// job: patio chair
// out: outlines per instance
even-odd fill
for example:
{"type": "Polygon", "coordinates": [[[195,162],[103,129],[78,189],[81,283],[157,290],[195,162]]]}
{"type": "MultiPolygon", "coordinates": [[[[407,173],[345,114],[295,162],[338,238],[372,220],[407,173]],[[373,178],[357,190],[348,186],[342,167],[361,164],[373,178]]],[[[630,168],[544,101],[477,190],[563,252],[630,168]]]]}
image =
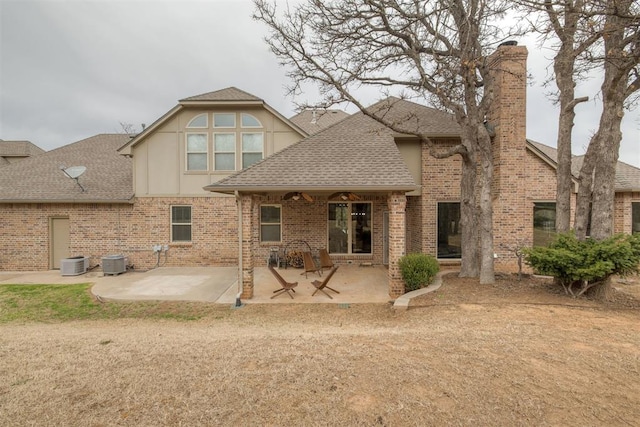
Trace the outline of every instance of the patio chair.
{"type": "Polygon", "coordinates": [[[282,288],[272,292],[275,294],[270,298],[272,299],[281,294],[286,293],[293,299],[293,295],[291,292],[295,293],[295,289],[292,289],[298,286],[298,282],[288,282],[272,267],[274,266],[269,265],[268,269],[276,278],[282,287],[282,288]]]}
{"type": "Polygon", "coordinates": [[[334,264],[330,257],[328,252],[327,249],[320,249],[319,252],[320,262],[320,266],[321,270],[333,268],[334,264]]]}
{"type": "Polygon", "coordinates": [[[330,280],[339,267],[340,266],[334,266],[327,275],[322,282],[318,280],[313,281],[312,284],[316,289],[311,296],[314,296],[319,290],[326,295],[331,299],[334,299],[324,290],[325,288],[337,293],[341,293],[340,292],[328,286],[327,285],[330,280]]]}
{"type": "Polygon", "coordinates": [[[305,251],[307,252],[303,252],[303,257],[304,271],[300,275],[304,274],[306,278],[307,276],[308,278],[307,273],[312,272],[316,272],[320,277],[322,274],[322,269],[318,267],[313,259],[311,252],[305,251]]]}

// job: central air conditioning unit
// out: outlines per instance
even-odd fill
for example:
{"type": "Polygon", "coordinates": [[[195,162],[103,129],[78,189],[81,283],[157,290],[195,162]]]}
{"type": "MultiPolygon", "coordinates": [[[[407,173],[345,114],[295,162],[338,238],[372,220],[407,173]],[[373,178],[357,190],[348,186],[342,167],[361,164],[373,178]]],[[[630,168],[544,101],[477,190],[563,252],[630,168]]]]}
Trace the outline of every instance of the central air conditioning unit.
{"type": "Polygon", "coordinates": [[[75,257],[67,258],[60,260],[60,271],[62,276],[71,276],[80,275],[86,273],[89,267],[89,258],[82,256],[77,256],[75,257]]]}
{"type": "Polygon", "coordinates": [[[102,267],[104,275],[117,275],[126,271],[127,258],[122,255],[109,255],[102,258],[102,267]]]}

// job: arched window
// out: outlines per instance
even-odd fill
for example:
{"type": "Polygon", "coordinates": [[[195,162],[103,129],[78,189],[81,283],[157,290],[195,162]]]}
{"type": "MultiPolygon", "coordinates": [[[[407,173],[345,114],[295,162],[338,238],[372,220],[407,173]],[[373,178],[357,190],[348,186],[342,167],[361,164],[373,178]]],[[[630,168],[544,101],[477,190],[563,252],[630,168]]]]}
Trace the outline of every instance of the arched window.
{"type": "Polygon", "coordinates": [[[252,115],[246,113],[242,113],[241,116],[241,126],[244,128],[256,128],[263,127],[261,123],[257,118],[252,115]]]}
{"type": "Polygon", "coordinates": [[[208,116],[205,112],[205,114],[201,114],[197,116],[196,116],[188,123],[187,128],[207,128],[208,126],[208,116]]]}

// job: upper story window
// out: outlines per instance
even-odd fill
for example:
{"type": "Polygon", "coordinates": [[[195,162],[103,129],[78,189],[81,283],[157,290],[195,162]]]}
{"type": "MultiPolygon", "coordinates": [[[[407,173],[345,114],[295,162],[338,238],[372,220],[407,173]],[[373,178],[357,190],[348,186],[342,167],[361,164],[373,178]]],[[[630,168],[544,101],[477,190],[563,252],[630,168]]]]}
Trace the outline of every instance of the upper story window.
{"type": "Polygon", "coordinates": [[[264,137],[263,133],[242,133],[242,167],[243,169],[259,161],[263,158],[264,137]]]}
{"type": "Polygon", "coordinates": [[[235,133],[214,133],[214,169],[218,171],[231,171],[235,170],[236,135],[235,133]]]}
{"type": "Polygon", "coordinates": [[[261,122],[256,118],[252,115],[246,113],[242,113],[241,116],[241,126],[244,128],[261,128],[262,126],[261,122]]]}
{"type": "Polygon", "coordinates": [[[208,135],[205,133],[186,133],[186,169],[189,171],[204,171],[208,170],[208,135]]]}
{"type": "Polygon", "coordinates": [[[236,117],[235,113],[214,113],[213,116],[214,124],[214,128],[236,128],[236,117]]]}
{"type": "Polygon", "coordinates": [[[199,115],[195,117],[187,124],[187,128],[207,128],[208,126],[208,114],[204,113],[199,115]]]}

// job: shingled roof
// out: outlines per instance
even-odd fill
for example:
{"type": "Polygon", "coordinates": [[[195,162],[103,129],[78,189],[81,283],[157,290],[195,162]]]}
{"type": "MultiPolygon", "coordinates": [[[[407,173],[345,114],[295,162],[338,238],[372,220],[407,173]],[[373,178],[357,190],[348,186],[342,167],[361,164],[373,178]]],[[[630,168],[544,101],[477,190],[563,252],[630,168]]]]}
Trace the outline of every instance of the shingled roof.
{"type": "Polygon", "coordinates": [[[123,134],[101,134],[59,148],[0,168],[0,203],[15,203],[84,202],[92,203],[111,202],[128,202],[133,196],[132,173],[132,160],[118,154],[117,149],[131,138],[123,134]],[[84,193],[74,180],[66,176],[60,167],[85,166],[87,171],[79,177],[79,182],[85,189],[84,193]]]}
{"type": "MultiPolygon", "coordinates": [[[[640,191],[640,169],[620,161],[616,164],[615,191],[620,192],[640,191]]],[[[543,154],[555,168],[557,164],[557,149],[528,139],[527,143],[536,150],[538,155],[543,154]]],[[[572,175],[576,178],[578,177],[584,160],[584,156],[572,156],[572,175]]]]}
{"type": "Polygon", "coordinates": [[[7,141],[0,139],[0,158],[5,157],[29,157],[41,154],[46,151],[42,149],[29,141],[21,140],[7,141]]]}
{"type": "MultiPolygon", "coordinates": [[[[345,190],[360,191],[411,191],[417,187],[395,143],[394,137],[397,133],[362,113],[356,113],[332,126],[285,149],[244,170],[205,187],[206,190],[220,192],[243,191],[341,191],[345,190]]],[[[452,116],[437,110],[395,98],[390,98],[371,107],[371,111],[383,111],[386,119],[391,120],[395,123],[405,123],[404,129],[417,130],[425,134],[437,136],[459,136],[459,128],[452,116]]]]}
{"type": "Polygon", "coordinates": [[[227,88],[185,98],[179,101],[180,103],[192,101],[217,102],[223,102],[227,101],[231,102],[252,101],[263,102],[263,100],[251,94],[234,87],[229,87],[227,88]]]}
{"type": "Polygon", "coordinates": [[[312,135],[344,119],[350,115],[342,110],[332,109],[324,110],[308,109],[300,112],[289,119],[292,122],[304,130],[310,135],[312,135]]]}

